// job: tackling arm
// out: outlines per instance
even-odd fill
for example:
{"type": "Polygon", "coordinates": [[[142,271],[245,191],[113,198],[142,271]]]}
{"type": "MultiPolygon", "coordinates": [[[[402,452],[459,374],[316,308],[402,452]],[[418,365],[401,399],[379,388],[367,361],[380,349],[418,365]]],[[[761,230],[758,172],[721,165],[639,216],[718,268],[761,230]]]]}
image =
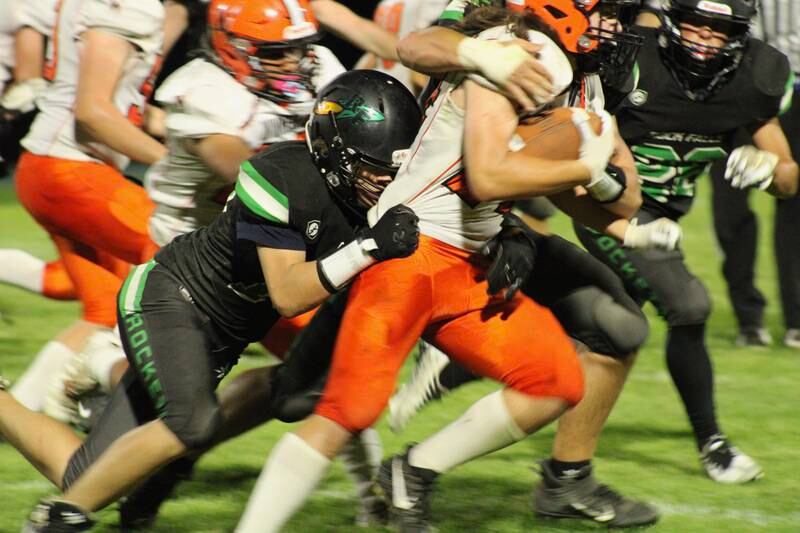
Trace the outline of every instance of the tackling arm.
{"type": "Polygon", "coordinates": [[[442,27],[432,27],[406,35],[398,44],[397,51],[401,61],[412,70],[432,75],[455,71],[469,70],[478,72],[501,88],[523,108],[529,110],[554,100],[553,87],[550,75],[542,63],[535,58],[541,47],[520,38],[503,43],[473,39],[453,30],[442,27]]]}
{"type": "Polygon", "coordinates": [[[258,247],[258,255],[272,304],[277,311],[284,317],[293,317],[313,308],[329,297],[331,293],[324,287],[317,273],[316,261],[306,262],[306,251],[288,250],[262,247],[258,247]]]}
{"type": "Polygon", "coordinates": [[[186,146],[188,151],[200,157],[208,168],[231,183],[235,183],[239,173],[239,168],[242,163],[253,155],[253,151],[240,137],[224,134],[215,134],[199,139],[186,139],[186,146]]]}

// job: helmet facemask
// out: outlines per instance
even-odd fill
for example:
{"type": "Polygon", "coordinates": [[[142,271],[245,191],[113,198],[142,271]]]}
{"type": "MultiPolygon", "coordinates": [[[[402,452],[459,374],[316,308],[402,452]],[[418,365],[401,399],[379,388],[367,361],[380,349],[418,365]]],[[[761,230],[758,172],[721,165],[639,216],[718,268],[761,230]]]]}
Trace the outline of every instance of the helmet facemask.
{"type": "Polygon", "coordinates": [[[662,14],[662,25],[659,38],[660,49],[663,61],[689,98],[700,101],[707,99],[720,87],[729,81],[740,64],[749,40],[749,17],[738,17],[733,15],[715,14],[683,6],[676,2],[670,2],[662,14]],[[713,46],[700,42],[689,40],[682,35],[682,25],[700,29],[706,27],[714,34],[725,35],[726,41],[722,46],[713,46]]]}
{"type": "Polygon", "coordinates": [[[639,0],[602,0],[597,8],[600,19],[600,26],[589,26],[584,36],[599,43],[596,49],[578,58],[578,69],[585,73],[596,72],[601,76],[604,83],[612,87],[621,87],[630,74],[644,40],[643,36],[627,31],[633,25],[640,2],[639,0]]]}

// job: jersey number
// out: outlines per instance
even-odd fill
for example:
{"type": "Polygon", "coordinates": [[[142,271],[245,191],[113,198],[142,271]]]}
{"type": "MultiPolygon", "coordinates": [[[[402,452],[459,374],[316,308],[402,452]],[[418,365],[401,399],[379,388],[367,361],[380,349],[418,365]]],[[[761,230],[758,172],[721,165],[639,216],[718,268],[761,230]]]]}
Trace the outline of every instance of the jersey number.
{"type": "Polygon", "coordinates": [[[690,197],[694,195],[695,181],[699,176],[706,172],[710,164],[715,160],[723,158],[728,154],[721,147],[695,148],[687,152],[682,158],[673,147],[668,145],[643,144],[631,146],[631,150],[636,161],[637,170],[643,182],[642,190],[658,200],[666,202],[670,196],[677,196],[690,197]]]}

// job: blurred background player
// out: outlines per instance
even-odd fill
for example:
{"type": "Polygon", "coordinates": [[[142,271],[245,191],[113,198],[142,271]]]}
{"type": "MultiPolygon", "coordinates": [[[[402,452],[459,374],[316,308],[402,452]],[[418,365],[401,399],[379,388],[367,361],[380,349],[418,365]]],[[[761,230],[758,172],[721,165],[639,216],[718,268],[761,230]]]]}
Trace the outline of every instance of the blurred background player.
{"type": "MultiPolygon", "coordinates": [[[[121,173],[131,158],[152,164],[165,153],[164,147],[139,129],[144,120],[146,94],[158,66],[162,42],[163,7],[155,1],[108,4],[95,0],[85,3],[66,0],[61,3],[44,70],[44,77],[53,81],[38,101],[40,111],[22,144],[25,149],[17,168],[16,181],[18,197],[25,208],[50,234],[76,293],[83,303],[83,317],[46,346],[33,365],[52,373],[82,348],[84,342],[95,332],[115,325],[114,299],[131,262],[139,262],[155,249],[147,234],[146,221],[152,206],[141,188],[127,181],[121,173]]],[[[38,378],[38,394],[26,401],[30,408],[40,408],[46,380],[38,378]]],[[[24,269],[26,265],[11,261],[9,269],[24,269]]]]}
{"type": "MultiPolygon", "coordinates": [[[[424,29],[436,22],[448,3],[448,0],[383,0],[377,5],[373,18],[376,23],[400,39],[412,32],[424,29]]],[[[389,59],[382,58],[373,53],[369,52],[358,61],[357,68],[372,68],[386,73],[401,81],[415,94],[419,94],[427,82],[427,76],[415,72],[403,65],[399,58],[389,59]]]]}
{"type": "MultiPolygon", "coordinates": [[[[779,197],[795,195],[797,189],[798,169],[776,116],[793,88],[786,83],[792,75],[786,57],[748,34],[755,11],[754,3],[744,0],[672,0],[664,5],[660,29],[640,29],[646,40],[638,59],[639,84],[623,102],[616,114],[621,133],[635,156],[642,186],[643,205],[637,216],[640,223],[664,216],[677,221],[692,207],[696,179],[706,172],[711,163],[728,155],[731,136],[741,126],[751,131],[755,145],[737,148],[729,155],[725,177],[729,186],[742,189],[756,187],[779,197]]],[[[762,470],[754,460],[731,445],[719,427],[714,404],[712,367],[705,341],[705,329],[712,305],[704,285],[687,269],[681,252],[624,250],[614,242],[578,226],[577,235],[591,253],[608,264],[622,278],[631,296],[641,305],[650,300],[667,323],[666,360],[669,371],[685,407],[706,474],[721,483],[742,483],[761,477],[762,470]]]]}
{"type": "MultiPolygon", "coordinates": [[[[721,161],[712,167],[714,228],[724,257],[722,271],[727,283],[729,297],[739,325],[739,333],[736,339],[737,346],[768,346],[772,344],[772,337],[762,321],[767,301],[755,285],[755,268],[758,228],[756,216],[748,206],[749,190],[732,188],[725,182],[725,164],[721,161]]],[[[779,111],[779,122],[786,135],[795,161],[800,159],[800,26],[800,4],[790,1],[760,0],[758,16],[753,25],[753,34],[786,55],[794,72],[794,97],[788,94],[779,111]]],[[[782,342],[787,347],[800,349],[800,196],[776,199],[772,242],[777,266],[779,293],[785,329],[782,342]]],[[[752,132],[740,128],[736,134],[734,146],[753,145],[752,132]]]]}

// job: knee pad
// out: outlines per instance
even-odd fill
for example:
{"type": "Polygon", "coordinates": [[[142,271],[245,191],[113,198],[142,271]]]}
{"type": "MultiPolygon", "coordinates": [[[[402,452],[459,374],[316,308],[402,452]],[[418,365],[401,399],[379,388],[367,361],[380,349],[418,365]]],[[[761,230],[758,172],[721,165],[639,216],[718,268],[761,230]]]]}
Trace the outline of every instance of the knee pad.
{"type": "Polygon", "coordinates": [[[216,403],[208,406],[194,406],[190,413],[183,415],[168,415],[162,419],[166,425],[184,445],[192,449],[202,448],[209,445],[222,424],[222,415],[219,407],[216,403]]]}
{"type": "Polygon", "coordinates": [[[618,303],[609,295],[596,287],[591,286],[583,288],[554,303],[552,310],[570,336],[584,344],[593,352],[617,358],[623,358],[638,350],[644,344],[649,332],[648,322],[642,312],[634,305],[629,308],[618,303]]]}
{"type": "Polygon", "coordinates": [[[703,284],[696,278],[692,278],[676,296],[671,302],[664,302],[666,307],[666,318],[669,326],[683,326],[704,324],[710,315],[712,307],[709,295],[703,284]]]}

